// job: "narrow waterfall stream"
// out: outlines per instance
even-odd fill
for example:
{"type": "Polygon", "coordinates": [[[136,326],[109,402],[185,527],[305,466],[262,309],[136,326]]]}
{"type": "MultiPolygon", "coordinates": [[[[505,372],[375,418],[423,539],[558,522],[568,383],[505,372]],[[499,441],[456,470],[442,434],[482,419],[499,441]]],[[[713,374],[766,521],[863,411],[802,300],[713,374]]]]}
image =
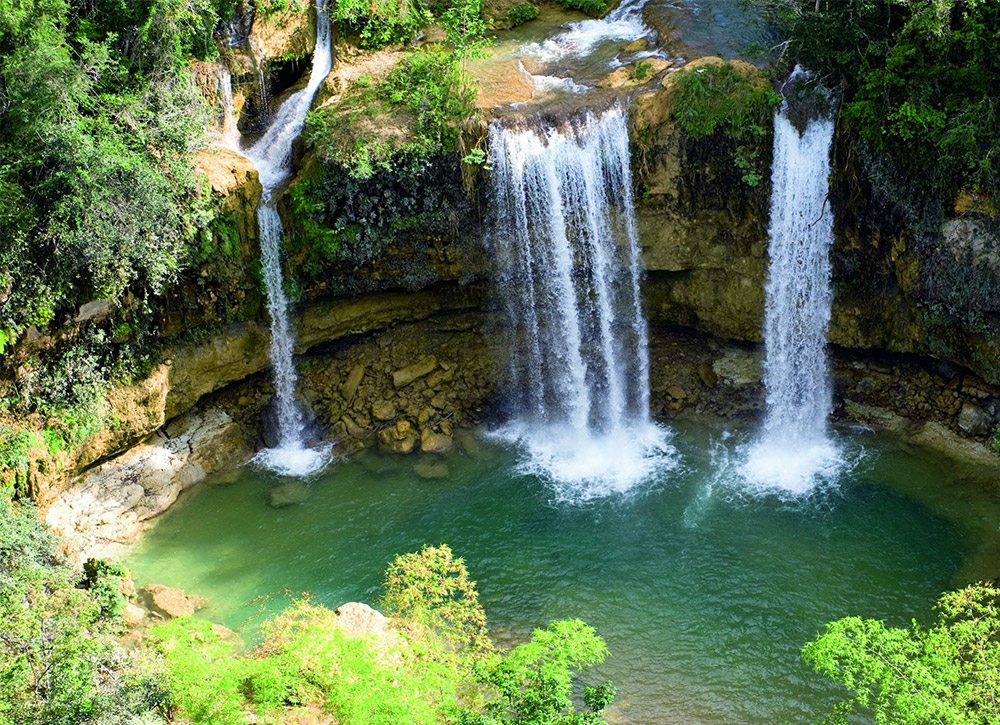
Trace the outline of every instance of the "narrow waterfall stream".
{"type": "Polygon", "coordinates": [[[271,123],[262,136],[246,153],[258,171],[263,190],[257,213],[260,237],[262,270],[267,296],[267,306],[271,322],[271,340],[270,353],[275,388],[274,409],[277,421],[278,445],[259,454],[255,460],[281,474],[302,476],[315,472],[326,463],[326,451],[306,448],[304,441],[305,417],[295,396],[297,377],[294,364],[294,329],[289,313],[289,301],[285,292],[281,262],[281,247],[284,231],[276,205],[276,192],[287,182],[292,162],[292,144],[301,132],[315,93],[332,68],[331,31],[326,0],[316,0],[317,37],[308,84],[285,100],[274,115],[271,123]]]}
{"type": "Polygon", "coordinates": [[[748,478],[768,486],[775,486],[798,494],[810,490],[818,479],[836,472],[839,461],[838,450],[829,437],[827,419],[832,407],[832,384],[826,356],[826,335],[831,313],[832,296],[829,251],[833,241],[833,214],[827,200],[834,121],[828,117],[810,119],[801,135],[789,118],[785,105],[775,114],[770,219],[769,271],[766,286],[764,383],[766,390],[766,411],[762,434],[752,448],[747,466],[748,478]]]}
{"type": "Polygon", "coordinates": [[[598,117],[591,114],[569,127],[540,129],[508,128],[496,121],[490,128],[489,142],[492,165],[492,243],[500,265],[499,278],[512,336],[510,363],[512,421],[504,430],[504,435],[522,444],[529,453],[528,467],[547,475],[565,498],[584,499],[626,489],[672,462],[666,431],[652,423],[649,416],[649,373],[647,333],[639,295],[640,261],[632,192],[626,115],[615,107],[598,117]]]}

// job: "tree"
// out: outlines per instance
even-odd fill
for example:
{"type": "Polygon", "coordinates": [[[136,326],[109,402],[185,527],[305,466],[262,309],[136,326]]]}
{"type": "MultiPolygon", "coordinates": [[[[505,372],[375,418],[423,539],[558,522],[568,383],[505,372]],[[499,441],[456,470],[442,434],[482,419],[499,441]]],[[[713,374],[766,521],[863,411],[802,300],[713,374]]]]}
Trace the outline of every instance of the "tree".
{"type": "Polygon", "coordinates": [[[996,725],[1000,721],[1000,589],[980,583],[942,596],[936,606],[939,616],[934,624],[926,628],[914,621],[909,628],[888,627],[880,621],[849,617],[830,623],[819,637],[804,647],[803,656],[815,669],[851,690],[854,695],[835,709],[826,722],[849,723],[851,713],[861,710],[874,714],[875,722],[899,725],[923,725],[928,722],[949,725],[996,725]]]}

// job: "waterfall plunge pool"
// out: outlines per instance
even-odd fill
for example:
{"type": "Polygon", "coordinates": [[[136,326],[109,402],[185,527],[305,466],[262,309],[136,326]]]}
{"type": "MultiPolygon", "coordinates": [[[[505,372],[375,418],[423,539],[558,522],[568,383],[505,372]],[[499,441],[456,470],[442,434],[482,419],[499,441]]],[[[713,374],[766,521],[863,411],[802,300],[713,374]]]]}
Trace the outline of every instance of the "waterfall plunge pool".
{"type": "Polygon", "coordinates": [[[854,613],[903,626],[912,617],[926,620],[938,593],[982,572],[968,571],[989,515],[995,538],[996,512],[956,483],[960,474],[952,463],[920,452],[909,452],[894,439],[861,431],[837,431],[845,450],[865,453],[848,474],[805,499],[756,494],[735,477],[733,461],[750,438],[741,432],[687,422],[673,425],[679,465],[625,494],[577,504],[560,499],[548,483],[522,471],[516,449],[484,442],[475,456],[461,451],[445,459],[448,478],[424,481],[413,472],[416,457],[389,457],[367,452],[332,465],[312,485],[307,502],[277,510],[268,504],[268,491],[285,480],[251,467],[197,487],[154,525],[127,561],[139,585],[155,582],[183,588],[211,602],[201,615],[242,631],[250,640],[258,623],[304,592],[332,608],[347,601],[376,601],[385,564],[397,554],[444,541],[464,558],[479,587],[493,634],[513,643],[554,618],[579,617],[597,627],[613,656],[587,680],[613,679],[620,693],[608,716],[609,723],[747,723],[804,722],[817,719],[839,698],[837,688],[808,669],[798,650],[828,621],[854,613]],[[936,500],[933,513],[916,499],[936,500]]]}

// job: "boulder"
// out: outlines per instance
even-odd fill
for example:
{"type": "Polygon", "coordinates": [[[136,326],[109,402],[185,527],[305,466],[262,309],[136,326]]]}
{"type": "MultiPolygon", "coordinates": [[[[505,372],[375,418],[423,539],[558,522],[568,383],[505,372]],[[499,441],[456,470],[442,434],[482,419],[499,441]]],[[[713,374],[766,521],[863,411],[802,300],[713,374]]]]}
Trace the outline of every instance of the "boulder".
{"type": "Polygon", "coordinates": [[[344,384],[341,389],[341,395],[347,404],[351,403],[364,376],[367,368],[363,365],[357,365],[351,369],[344,384]]]}
{"type": "Polygon", "coordinates": [[[378,421],[385,422],[393,420],[396,416],[397,412],[396,406],[393,402],[384,400],[378,400],[371,405],[371,414],[374,419],[378,421]]]}
{"type": "Polygon", "coordinates": [[[981,408],[969,402],[964,402],[958,415],[957,424],[960,430],[965,433],[972,436],[983,436],[991,433],[994,425],[992,417],[985,411],[981,408]]]}
{"type": "Polygon", "coordinates": [[[421,450],[428,453],[441,454],[449,453],[454,448],[454,441],[451,436],[440,433],[436,433],[425,427],[421,432],[420,440],[421,442],[421,450]]]}
{"type": "Polygon", "coordinates": [[[700,363],[697,368],[697,373],[702,382],[708,387],[711,388],[717,384],[718,380],[718,376],[712,367],[712,366],[706,363],[700,363]]]}
{"type": "Polygon", "coordinates": [[[399,388],[407,386],[416,380],[429,374],[437,368],[437,359],[433,356],[427,356],[413,364],[397,370],[393,372],[392,377],[394,387],[399,388]]]}
{"type": "Polygon", "coordinates": [[[391,453],[406,454],[413,452],[416,447],[419,437],[408,420],[399,420],[396,424],[379,432],[378,437],[380,450],[391,453]]]}
{"type": "Polygon", "coordinates": [[[334,626],[339,628],[349,635],[356,636],[373,635],[377,636],[384,635],[390,631],[389,620],[383,614],[364,603],[350,602],[342,605],[335,610],[334,626]]]}
{"type": "Polygon", "coordinates": [[[203,598],[189,595],[180,589],[158,584],[149,584],[141,590],[149,602],[152,611],[166,618],[173,618],[193,615],[196,610],[205,606],[206,602],[203,598]]]}

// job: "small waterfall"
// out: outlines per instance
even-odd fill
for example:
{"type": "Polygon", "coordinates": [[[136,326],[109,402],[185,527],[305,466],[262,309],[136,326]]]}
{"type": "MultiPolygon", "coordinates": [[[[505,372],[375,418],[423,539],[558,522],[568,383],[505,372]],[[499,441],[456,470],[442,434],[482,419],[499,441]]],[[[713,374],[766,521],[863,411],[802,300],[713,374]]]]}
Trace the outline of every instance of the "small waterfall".
{"type": "Polygon", "coordinates": [[[222,130],[222,142],[225,147],[235,150],[239,150],[239,132],[234,107],[231,72],[223,65],[220,70],[219,85],[219,96],[222,108],[221,124],[222,130]]]}
{"type": "Polygon", "coordinates": [[[512,421],[501,433],[525,446],[529,456],[528,467],[555,482],[561,495],[579,500],[627,489],[671,461],[666,431],[650,422],[647,332],[639,297],[640,266],[625,112],[615,107],[597,117],[591,114],[568,128],[510,129],[495,121],[490,128],[492,244],[500,265],[498,280],[513,336],[510,361],[512,421]]]}
{"type": "Polygon", "coordinates": [[[316,0],[317,38],[308,85],[284,101],[264,134],[246,153],[258,172],[264,190],[257,210],[261,247],[262,272],[267,294],[267,306],[271,322],[271,359],[275,389],[275,411],[277,416],[278,446],[262,452],[257,458],[261,463],[281,473],[292,475],[306,475],[319,469],[325,463],[325,452],[308,449],[303,442],[305,423],[304,416],[295,397],[297,378],[293,360],[294,346],[294,333],[289,314],[289,302],[284,290],[281,262],[281,246],[284,230],[276,206],[276,192],[287,181],[291,171],[292,145],[301,132],[314,95],[332,68],[331,33],[326,0],[316,0]]]}
{"type": "Polygon", "coordinates": [[[766,411],[762,435],[752,447],[747,467],[747,477],[765,485],[802,493],[811,489],[818,477],[827,477],[836,471],[839,461],[838,451],[828,435],[827,417],[832,409],[832,385],[826,357],[826,338],[832,303],[829,251],[833,241],[833,214],[827,200],[834,121],[828,116],[810,119],[801,135],[789,119],[787,104],[775,114],[769,237],[769,269],[766,287],[764,384],[766,391],[766,411]]]}

